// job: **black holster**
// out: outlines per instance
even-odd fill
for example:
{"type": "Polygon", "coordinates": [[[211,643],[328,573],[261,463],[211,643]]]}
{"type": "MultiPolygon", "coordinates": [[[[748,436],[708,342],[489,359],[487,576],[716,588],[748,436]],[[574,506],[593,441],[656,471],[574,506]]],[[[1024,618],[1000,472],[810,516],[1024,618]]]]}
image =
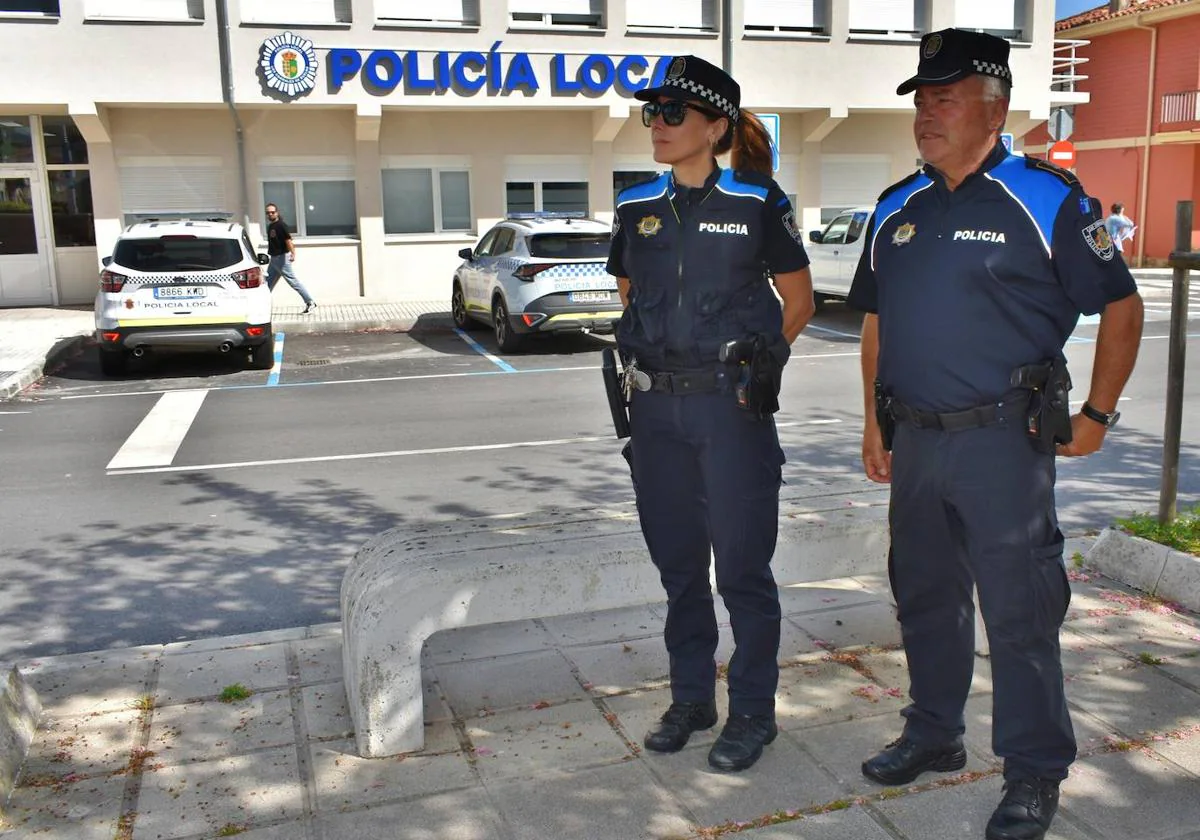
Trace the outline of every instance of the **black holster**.
{"type": "Polygon", "coordinates": [[[615,433],[618,439],[629,437],[631,433],[625,398],[622,387],[615,354],[612,348],[605,348],[602,352],[602,373],[604,385],[615,433]]]}
{"type": "Polygon", "coordinates": [[[891,451],[894,439],[896,421],[892,408],[892,398],[886,394],[879,380],[874,381],[874,391],[875,413],[885,451],[891,451]]]}
{"type": "Polygon", "coordinates": [[[782,383],[782,372],[791,351],[783,336],[760,333],[745,338],[727,342],[719,348],[718,357],[721,362],[736,367],[734,391],[738,406],[760,419],[773,415],[780,409],[778,398],[782,383]]]}
{"type": "Polygon", "coordinates": [[[1025,418],[1025,431],[1035,449],[1046,454],[1055,454],[1057,444],[1071,443],[1072,433],[1069,394],[1072,384],[1065,358],[1060,356],[1045,362],[1021,366],[1012,372],[1010,383],[1013,387],[1028,390],[1031,396],[1025,418]]]}

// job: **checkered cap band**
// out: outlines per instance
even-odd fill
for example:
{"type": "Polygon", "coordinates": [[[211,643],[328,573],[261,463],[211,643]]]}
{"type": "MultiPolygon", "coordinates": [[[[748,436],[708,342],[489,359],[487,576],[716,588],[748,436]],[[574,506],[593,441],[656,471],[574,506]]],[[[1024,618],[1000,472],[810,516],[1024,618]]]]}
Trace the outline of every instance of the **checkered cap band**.
{"type": "Polygon", "coordinates": [[[711,104],[733,121],[737,121],[739,114],[739,109],[725,97],[719,94],[710,88],[684,77],[664,79],[662,87],[675,87],[685,90],[711,104]]]}
{"type": "Polygon", "coordinates": [[[1012,82],[1012,77],[1010,69],[1005,65],[994,62],[973,59],[972,63],[976,73],[997,77],[1012,82]]]}

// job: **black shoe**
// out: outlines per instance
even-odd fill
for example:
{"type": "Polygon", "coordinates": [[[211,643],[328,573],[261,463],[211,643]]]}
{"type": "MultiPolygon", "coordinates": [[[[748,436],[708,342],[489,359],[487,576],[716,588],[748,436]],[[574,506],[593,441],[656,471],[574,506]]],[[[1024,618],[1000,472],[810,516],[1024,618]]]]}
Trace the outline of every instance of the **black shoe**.
{"type": "Polygon", "coordinates": [[[305,307],[301,314],[308,314],[314,310],[317,305],[315,301],[310,301],[305,307]]]}
{"type": "Polygon", "coordinates": [[[731,714],[719,737],[710,750],[708,758],[709,765],[717,769],[728,771],[739,771],[751,767],[761,756],[765,745],[775,740],[778,730],[773,715],[735,715],[731,714]]]}
{"type": "Polygon", "coordinates": [[[863,775],[882,784],[891,786],[907,784],[926,771],[948,772],[964,768],[966,761],[966,753],[961,743],[953,742],[947,745],[925,746],[902,736],[876,755],[863,762],[861,769],[863,775]]]}
{"type": "Polygon", "coordinates": [[[644,745],[649,750],[661,753],[673,753],[682,749],[687,743],[692,732],[709,729],[716,724],[718,717],[715,701],[704,703],[673,703],[660,719],[659,723],[644,736],[644,745]]]}
{"type": "Polygon", "coordinates": [[[985,835],[988,840],[1043,840],[1057,810],[1059,799],[1059,781],[1027,778],[1005,782],[1003,798],[988,822],[985,835]]]}

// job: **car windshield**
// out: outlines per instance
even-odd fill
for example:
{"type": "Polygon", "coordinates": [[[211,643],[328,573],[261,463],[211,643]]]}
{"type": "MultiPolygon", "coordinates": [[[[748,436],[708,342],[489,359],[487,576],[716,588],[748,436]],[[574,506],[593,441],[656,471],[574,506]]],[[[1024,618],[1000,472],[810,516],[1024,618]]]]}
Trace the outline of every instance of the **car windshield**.
{"type": "Polygon", "coordinates": [[[611,243],[610,236],[606,234],[585,233],[556,233],[533,235],[528,242],[529,251],[532,257],[555,259],[607,259],[611,243]]]}
{"type": "Polygon", "coordinates": [[[188,238],[125,239],[119,241],[114,252],[113,262],[127,269],[145,272],[202,271],[219,270],[233,266],[242,261],[243,257],[238,241],[233,239],[188,238]]]}

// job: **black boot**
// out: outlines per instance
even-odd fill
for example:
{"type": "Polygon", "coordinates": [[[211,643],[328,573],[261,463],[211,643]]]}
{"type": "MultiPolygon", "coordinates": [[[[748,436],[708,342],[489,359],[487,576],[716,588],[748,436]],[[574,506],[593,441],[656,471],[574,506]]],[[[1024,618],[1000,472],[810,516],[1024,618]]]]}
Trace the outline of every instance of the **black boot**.
{"type": "Polygon", "coordinates": [[[961,743],[956,741],[946,744],[933,746],[920,744],[903,736],[863,763],[861,769],[863,775],[882,784],[891,786],[907,784],[926,771],[948,772],[964,768],[966,761],[966,753],[961,743]]]}
{"type": "Polygon", "coordinates": [[[764,745],[771,743],[776,738],[778,731],[773,715],[735,715],[731,714],[719,737],[710,750],[708,757],[709,765],[717,769],[731,771],[738,771],[746,769],[753,765],[762,754],[764,745]]]}
{"type": "Polygon", "coordinates": [[[1055,780],[1026,778],[1005,782],[1004,796],[988,822],[985,835],[988,840],[1043,840],[1056,812],[1059,799],[1059,782],[1055,780]]]}
{"type": "Polygon", "coordinates": [[[709,729],[716,724],[718,717],[715,701],[704,703],[673,703],[660,719],[659,723],[644,736],[644,745],[649,750],[661,753],[672,753],[681,750],[687,743],[692,732],[709,729]]]}

